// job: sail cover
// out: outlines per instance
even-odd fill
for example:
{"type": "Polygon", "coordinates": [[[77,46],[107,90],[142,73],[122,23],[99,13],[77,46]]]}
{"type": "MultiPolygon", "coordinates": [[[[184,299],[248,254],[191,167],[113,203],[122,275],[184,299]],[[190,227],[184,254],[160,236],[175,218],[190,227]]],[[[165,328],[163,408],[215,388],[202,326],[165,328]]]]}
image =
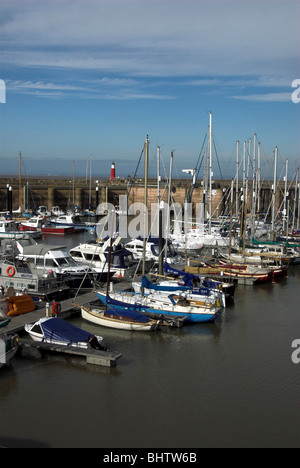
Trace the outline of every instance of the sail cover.
{"type": "Polygon", "coordinates": [[[139,304],[131,304],[126,302],[120,301],[117,300],[109,296],[107,296],[106,299],[106,303],[119,308],[120,307],[124,309],[125,310],[142,310],[143,308],[143,306],[139,304]]]}
{"type": "Polygon", "coordinates": [[[119,309],[117,310],[112,309],[108,309],[105,311],[105,315],[108,315],[114,317],[122,317],[127,318],[134,321],[142,323],[147,323],[149,320],[149,318],[142,314],[141,314],[137,311],[133,310],[129,310],[124,308],[124,310],[119,309]]]}
{"type": "Polygon", "coordinates": [[[165,273],[172,274],[178,276],[182,276],[183,278],[183,280],[182,281],[187,285],[188,282],[194,279],[199,281],[199,276],[193,275],[193,274],[178,270],[173,267],[171,267],[168,263],[164,263],[164,269],[165,273]]]}
{"type": "Polygon", "coordinates": [[[80,329],[67,322],[62,319],[58,318],[50,318],[50,319],[41,323],[41,325],[45,338],[52,340],[62,341],[75,343],[80,342],[88,342],[92,336],[90,333],[80,329]]]}
{"type": "Polygon", "coordinates": [[[157,284],[151,283],[146,276],[142,276],[142,287],[146,289],[149,289],[162,292],[166,292],[185,291],[189,291],[191,287],[182,286],[178,285],[172,286],[161,286],[157,284]]]}
{"type": "MultiPolygon", "coordinates": [[[[166,263],[164,265],[164,269],[166,273],[173,274],[179,276],[183,276],[182,280],[181,281],[184,285],[183,289],[182,290],[186,289],[190,290],[192,288],[194,292],[198,292],[199,294],[206,295],[208,296],[210,293],[209,289],[210,287],[208,283],[203,283],[205,287],[200,287],[197,289],[194,288],[193,280],[199,281],[199,276],[198,276],[178,270],[170,266],[166,263]]],[[[178,291],[181,288],[177,288],[178,291]]]]}

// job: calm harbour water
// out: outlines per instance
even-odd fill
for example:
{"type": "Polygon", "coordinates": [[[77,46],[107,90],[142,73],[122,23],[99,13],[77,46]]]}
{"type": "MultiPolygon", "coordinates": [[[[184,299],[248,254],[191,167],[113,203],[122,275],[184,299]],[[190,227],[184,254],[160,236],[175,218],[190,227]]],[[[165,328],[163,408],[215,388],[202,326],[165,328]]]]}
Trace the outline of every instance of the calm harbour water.
{"type": "MultiPolygon", "coordinates": [[[[237,286],[235,303],[226,309],[222,317],[214,324],[185,326],[181,329],[172,329],[147,334],[105,329],[84,321],[79,316],[71,321],[78,326],[103,336],[110,348],[123,353],[115,368],[109,369],[85,364],[85,359],[48,354],[42,357],[38,351],[25,351],[0,373],[0,446],[23,447],[176,448],[227,447],[300,447],[300,365],[293,364],[291,343],[300,337],[299,289],[300,285],[300,266],[289,268],[289,277],[274,285],[251,286],[237,286]]],[[[76,237],[46,240],[51,243],[77,245],[82,239],[78,233],[76,237]]]]}

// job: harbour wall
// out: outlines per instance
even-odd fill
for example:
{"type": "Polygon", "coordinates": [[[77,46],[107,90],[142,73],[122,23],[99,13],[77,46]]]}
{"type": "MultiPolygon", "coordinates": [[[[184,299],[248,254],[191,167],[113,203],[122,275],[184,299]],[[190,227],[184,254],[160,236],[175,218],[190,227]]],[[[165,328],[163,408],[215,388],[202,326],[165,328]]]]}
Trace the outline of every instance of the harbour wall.
{"type": "MultiPolygon", "coordinates": [[[[84,178],[73,180],[65,178],[40,178],[36,177],[25,180],[20,179],[16,176],[0,177],[0,212],[8,209],[9,190],[11,191],[12,209],[16,210],[21,206],[23,211],[26,206],[36,210],[40,206],[47,206],[49,211],[53,206],[58,206],[63,210],[71,209],[75,204],[82,209],[88,209],[90,205],[95,209],[98,204],[107,202],[119,206],[119,196],[128,194],[128,206],[134,203],[144,203],[145,192],[144,181],[140,179],[134,182],[128,179],[117,180],[113,181],[105,180],[92,181],[92,184],[84,178]]],[[[231,181],[214,181],[212,189],[212,211],[216,217],[225,211],[230,203],[229,190],[231,186],[231,181]]],[[[172,203],[183,205],[191,190],[191,181],[186,179],[172,181],[172,203]]],[[[272,200],[272,188],[269,182],[261,182],[259,211],[267,211],[272,200]]],[[[148,209],[152,203],[157,203],[157,180],[148,180],[148,209]]],[[[193,208],[203,201],[203,185],[199,180],[194,189],[192,195],[193,208]]],[[[160,183],[160,197],[166,202],[168,201],[169,189],[166,181],[160,183]]],[[[277,209],[282,202],[284,194],[284,185],[281,181],[278,185],[276,196],[277,209]]],[[[252,187],[248,193],[248,206],[251,207],[252,187]]],[[[234,190],[233,199],[235,204],[236,196],[236,187],[234,183],[234,190]]],[[[294,198],[294,188],[290,192],[290,200],[294,198]]],[[[239,185],[239,192],[242,186],[242,180],[239,185]]],[[[251,180],[249,186],[253,185],[251,180]]]]}

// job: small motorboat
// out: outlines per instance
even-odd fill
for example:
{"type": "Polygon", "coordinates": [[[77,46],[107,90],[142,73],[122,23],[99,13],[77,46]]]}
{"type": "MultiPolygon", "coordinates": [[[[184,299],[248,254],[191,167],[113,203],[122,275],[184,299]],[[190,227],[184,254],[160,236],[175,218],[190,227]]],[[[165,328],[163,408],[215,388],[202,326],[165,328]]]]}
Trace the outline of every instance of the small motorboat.
{"type": "Polygon", "coordinates": [[[43,225],[45,224],[46,220],[45,216],[34,216],[36,217],[32,217],[26,221],[22,221],[20,225],[20,230],[21,232],[26,231],[33,232],[38,231],[40,232],[43,225]]]}
{"type": "Polygon", "coordinates": [[[103,337],[94,335],[73,325],[58,317],[45,317],[38,320],[37,322],[25,325],[25,330],[31,337],[35,341],[68,346],[87,349],[107,350],[107,347],[103,343],[103,337]]]}
{"type": "Polygon", "coordinates": [[[134,310],[115,310],[110,308],[106,310],[94,307],[81,306],[81,312],[82,318],[95,324],[110,328],[134,331],[152,331],[157,330],[160,320],[150,318],[134,310]]]}
{"type": "Polygon", "coordinates": [[[18,335],[14,334],[1,334],[0,337],[0,368],[4,367],[5,365],[9,364],[9,363],[15,355],[18,350],[18,335]]]}
{"type": "Polygon", "coordinates": [[[25,233],[21,232],[20,233],[18,222],[17,224],[14,220],[10,220],[0,219],[0,239],[11,239],[24,238],[26,237],[25,233]]]}

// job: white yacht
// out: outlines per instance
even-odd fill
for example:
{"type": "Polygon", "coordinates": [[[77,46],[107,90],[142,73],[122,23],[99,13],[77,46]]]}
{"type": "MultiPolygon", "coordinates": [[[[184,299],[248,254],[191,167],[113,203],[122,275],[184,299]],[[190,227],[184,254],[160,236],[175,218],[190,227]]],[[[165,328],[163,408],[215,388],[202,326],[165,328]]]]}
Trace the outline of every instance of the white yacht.
{"type": "MultiPolygon", "coordinates": [[[[70,250],[70,254],[76,262],[86,266],[90,266],[95,271],[99,274],[107,275],[109,264],[110,239],[103,241],[92,241],[78,245],[70,250]]],[[[112,242],[110,273],[113,277],[122,278],[132,278],[136,272],[137,263],[134,259],[133,255],[125,248],[120,243],[121,238],[119,237],[112,242]]]]}
{"type": "MultiPolygon", "coordinates": [[[[147,264],[151,266],[159,262],[159,238],[149,238],[146,243],[145,258],[147,264]]],[[[125,245],[125,248],[131,252],[133,256],[137,261],[141,261],[143,258],[143,249],[144,241],[140,238],[136,238],[138,239],[133,239],[125,245]]],[[[167,250],[164,254],[165,261],[170,264],[175,264],[182,263],[183,259],[177,252],[174,247],[170,239],[167,243],[167,250]]]]}
{"type": "MultiPolygon", "coordinates": [[[[174,245],[179,251],[190,250],[198,250],[205,246],[215,246],[228,247],[230,240],[228,233],[224,228],[216,226],[212,226],[209,234],[207,225],[203,224],[198,226],[195,228],[188,229],[186,235],[185,233],[175,234],[171,234],[170,237],[174,245]]],[[[231,245],[238,245],[238,238],[231,238],[231,245]]]]}
{"type": "MultiPolygon", "coordinates": [[[[19,260],[14,257],[9,256],[6,258],[0,259],[0,288],[2,292],[12,290],[17,294],[24,294],[24,291],[38,301],[39,300],[50,301],[55,298],[56,299],[67,296],[69,293],[70,288],[65,282],[60,280],[52,273],[43,273],[32,264],[19,260]]],[[[2,301],[0,309],[0,318],[3,311],[6,316],[7,311],[3,310],[4,303],[2,301]]]]}
{"type": "Polygon", "coordinates": [[[58,206],[53,206],[51,209],[51,215],[54,216],[58,217],[59,216],[63,216],[65,214],[63,210],[58,206]]]}
{"type": "Polygon", "coordinates": [[[66,249],[66,246],[51,245],[42,243],[38,244],[34,243],[27,245],[21,241],[17,241],[16,246],[19,252],[17,256],[18,260],[23,260],[35,266],[39,270],[45,273],[54,272],[58,279],[67,281],[68,285],[73,288],[77,288],[80,286],[83,288],[89,288],[93,287],[94,283],[97,279],[97,274],[92,270],[90,270],[85,266],[77,264],[66,249]]]}
{"type": "Polygon", "coordinates": [[[41,216],[47,217],[51,216],[51,212],[49,211],[48,210],[47,206],[39,206],[38,211],[37,209],[37,214],[41,216]]]}
{"type": "Polygon", "coordinates": [[[60,216],[54,217],[50,219],[51,224],[56,225],[61,227],[62,226],[68,227],[72,226],[76,232],[82,231],[85,230],[91,230],[91,229],[95,230],[95,223],[82,222],[80,217],[79,215],[69,214],[65,214],[60,216]]]}

